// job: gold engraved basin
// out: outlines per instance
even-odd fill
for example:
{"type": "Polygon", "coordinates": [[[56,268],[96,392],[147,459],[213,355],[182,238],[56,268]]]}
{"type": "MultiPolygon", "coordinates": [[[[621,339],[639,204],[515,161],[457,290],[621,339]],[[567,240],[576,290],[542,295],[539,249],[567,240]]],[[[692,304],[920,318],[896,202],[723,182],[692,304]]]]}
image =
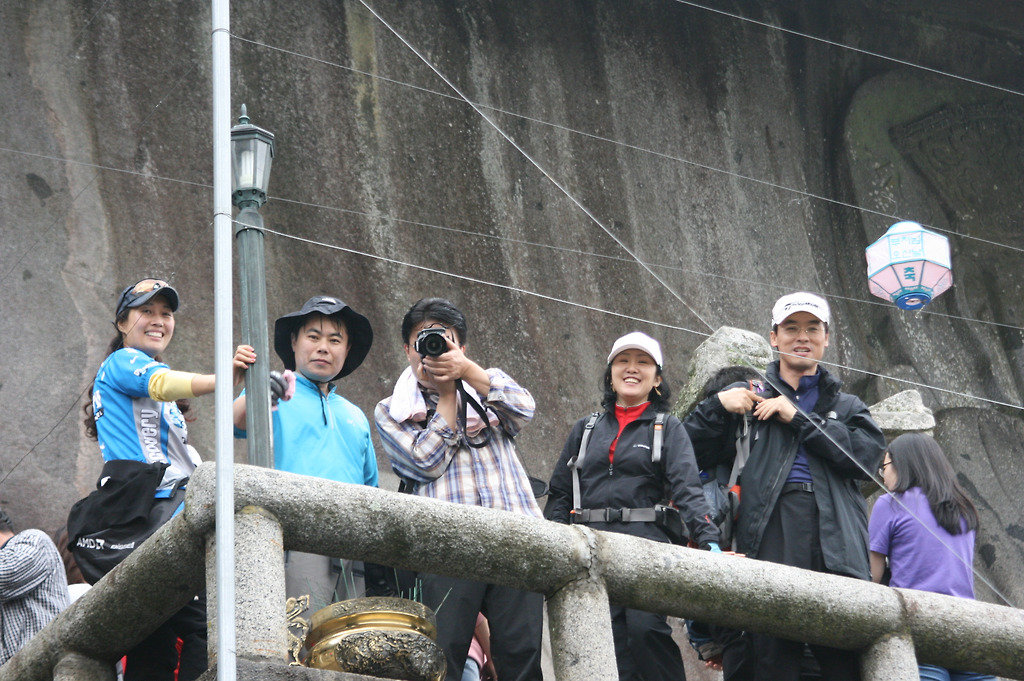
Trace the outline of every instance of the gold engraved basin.
{"type": "Polygon", "coordinates": [[[440,681],[444,679],[446,666],[444,653],[436,642],[437,632],[435,614],[423,604],[409,599],[386,597],[369,597],[348,600],[332,604],[314,613],[310,622],[310,628],[300,653],[300,661],[308,667],[354,673],[404,681],[440,681]]]}

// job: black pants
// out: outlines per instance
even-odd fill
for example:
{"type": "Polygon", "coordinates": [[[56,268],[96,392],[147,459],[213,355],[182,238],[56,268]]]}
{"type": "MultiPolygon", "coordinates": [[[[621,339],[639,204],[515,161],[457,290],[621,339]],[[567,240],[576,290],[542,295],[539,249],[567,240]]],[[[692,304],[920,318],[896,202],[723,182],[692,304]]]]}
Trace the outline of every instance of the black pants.
{"type": "Polygon", "coordinates": [[[685,681],[685,670],[679,648],[672,638],[671,629],[665,616],[619,606],[611,605],[610,611],[619,681],[685,681]]]}
{"type": "MultiPolygon", "coordinates": [[[[793,491],[780,496],[772,512],[759,547],[757,559],[826,573],[821,549],[818,512],[814,494],[810,492],[793,491]]],[[[777,681],[799,681],[803,664],[805,644],[763,634],[747,633],[723,655],[725,678],[730,680],[777,681]],[[741,646],[746,648],[745,654],[739,654],[741,646]],[[744,659],[748,653],[751,659],[744,659]]],[[[830,681],[859,681],[860,676],[858,652],[813,645],[809,645],[810,649],[820,667],[821,678],[830,681]]]]}
{"type": "Polygon", "coordinates": [[[478,613],[482,612],[488,618],[491,635],[491,652],[500,681],[542,681],[541,650],[543,619],[543,595],[506,587],[429,574],[420,574],[424,604],[435,610],[438,624],[438,643],[445,652],[447,664],[447,681],[460,681],[474,632],[478,613]]]}
{"type": "Polygon", "coordinates": [[[207,668],[207,615],[205,594],[188,604],[172,616],[154,632],[126,654],[124,681],[173,681],[175,669],[180,665],[178,681],[192,681],[200,676],[207,668]],[[182,644],[180,659],[177,649],[177,641],[180,637],[182,644]]]}

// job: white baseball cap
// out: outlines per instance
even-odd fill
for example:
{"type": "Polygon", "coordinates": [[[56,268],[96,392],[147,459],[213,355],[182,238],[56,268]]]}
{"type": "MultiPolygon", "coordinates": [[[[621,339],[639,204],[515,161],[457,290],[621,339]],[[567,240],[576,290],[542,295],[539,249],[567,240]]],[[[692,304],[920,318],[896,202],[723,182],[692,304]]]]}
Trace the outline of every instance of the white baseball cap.
{"type": "Polygon", "coordinates": [[[772,326],[780,325],[788,317],[797,312],[804,311],[809,312],[825,324],[830,324],[830,310],[827,302],[819,296],[808,292],[798,292],[782,296],[775,304],[772,311],[772,326]]]}
{"type": "Polygon", "coordinates": [[[654,359],[659,369],[663,368],[662,352],[658,341],[641,332],[636,331],[625,335],[616,340],[606,360],[610,363],[617,354],[629,349],[637,349],[647,353],[654,359]]]}

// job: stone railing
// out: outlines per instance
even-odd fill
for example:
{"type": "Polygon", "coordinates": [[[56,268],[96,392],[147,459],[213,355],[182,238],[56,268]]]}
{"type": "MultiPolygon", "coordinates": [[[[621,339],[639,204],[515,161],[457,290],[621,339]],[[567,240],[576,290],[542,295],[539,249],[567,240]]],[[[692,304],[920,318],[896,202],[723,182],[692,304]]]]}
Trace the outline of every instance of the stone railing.
{"type": "MultiPolygon", "coordinates": [[[[287,666],[283,550],[290,549],[367,560],[398,567],[465,577],[540,592],[547,597],[554,668],[559,681],[588,681],[616,678],[608,604],[612,602],[635,608],[775,634],[799,640],[861,651],[864,680],[917,679],[917,660],[1024,680],[1024,611],[918,591],[892,589],[867,582],[652,542],[625,535],[604,533],[486,509],[458,505],[247,466],[235,467],[237,657],[247,679],[293,678],[312,679],[342,678],[329,673],[287,666]]],[[[0,669],[0,681],[110,681],[113,661],[188,601],[205,580],[208,593],[213,594],[215,466],[204,463],[190,481],[186,509],[56,619],[0,669]]],[[[211,666],[215,665],[216,632],[211,630],[211,666]]],[[[211,597],[209,620],[216,622],[216,604],[211,597]]]]}

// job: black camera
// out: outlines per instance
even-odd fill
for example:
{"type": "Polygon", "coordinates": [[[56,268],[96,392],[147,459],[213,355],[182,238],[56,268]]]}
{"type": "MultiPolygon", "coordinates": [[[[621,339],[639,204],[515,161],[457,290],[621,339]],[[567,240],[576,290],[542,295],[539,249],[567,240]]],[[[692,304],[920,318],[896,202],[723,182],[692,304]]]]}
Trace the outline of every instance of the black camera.
{"type": "Polygon", "coordinates": [[[447,329],[435,327],[422,329],[418,334],[414,346],[415,351],[419,353],[422,357],[437,357],[447,352],[449,348],[447,339],[445,335],[447,329]]]}

